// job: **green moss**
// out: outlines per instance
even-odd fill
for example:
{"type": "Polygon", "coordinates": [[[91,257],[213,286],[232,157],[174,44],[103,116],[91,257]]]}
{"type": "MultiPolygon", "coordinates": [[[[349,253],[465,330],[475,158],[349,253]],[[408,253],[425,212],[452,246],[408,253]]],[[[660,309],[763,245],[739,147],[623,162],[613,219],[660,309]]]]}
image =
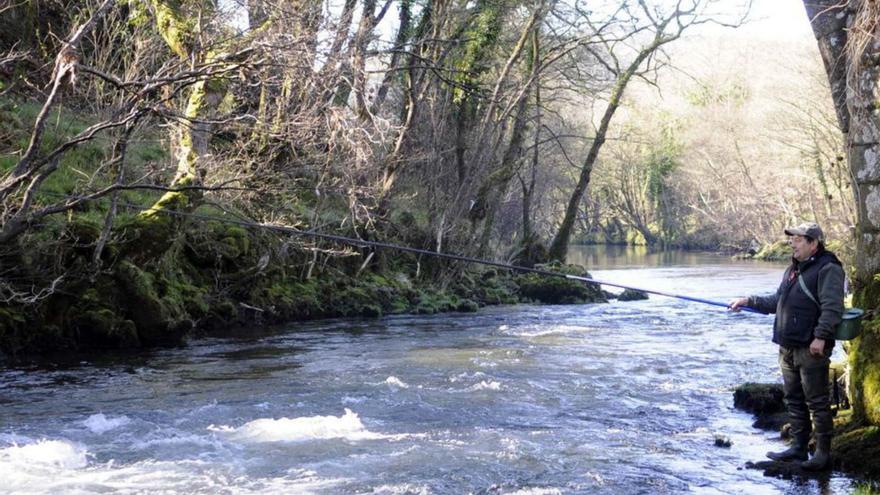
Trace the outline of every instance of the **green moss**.
{"type": "Polygon", "coordinates": [[[480,307],[478,303],[469,299],[460,299],[456,305],[455,310],[459,312],[474,312],[478,311],[479,307],[480,307]]]}
{"type": "Polygon", "coordinates": [[[765,245],[755,254],[754,259],[770,261],[786,261],[790,259],[792,254],[791,248],[787,241],[779,241],[765,245]]]}
{"type": "Polygon", "coordinates": [[[180,2],[173,0],[168,1],[156,0],[151,0],[156,18],[156,26],[158,31],[173,52],[182,58],[187,59],[189,55],[190,46],[194,38],[195,27],[194,22],[190,19],[185,18],[181,12],[180,2]]]}
{"type": "Polygon", "coordinates": [[[862,335],[850,342],[849,359],[851,373],[849,393],[854,410],[854,417],[856,421],[880,426],[880,321],[865,321],[862,325],[862,335]]]}
{"type": "Polygon", "coordinates": [[[465,41],[463,53],[456,65],[458,70],[456,77],[457,86],[453,90],[453,99],[456,104],[461,105],[467,100],[467,94],[477,83],[482,73],[486,71],[488,66],[485,62],[495,45],[500,34],[504,16],[504,4],[502,0],[479,0],[475,8],[475,16],[470,27],[462,37],[465,41]]]}
{"type": "Polygon", "coordinates": [[[270,285],[256,289],[249,299],[250,303],[255,306],[268,309],[274,315],[283,319],[294,318],[313,318],[321,316],[325,311],[319,297],[320,287],[314,280],[299,282],[287,280],[275,281],[270,285]]]}
{"type": "Polygon", "coordinates": [[[137,328],[138,336],[143,343],[151,345],[180,342],[192,325],[183,316],[181,309],[181,301],[173,296],[166,301],[160,297],[156,282],[156,275],[141,269],[128,261],[123,261],[116,266],[115,275],[127,301],[127,310],[137,328]]]}
{"type": "Polygon", "coordinates": [[[836,468],[851,473],[870,477],[876,479],[880,479],[880,427],[875,426],[861,427],[854,422],[837,426],[832,442],[832,457],[836,468]]]}
{"type": "Polygon", "coordinates": [[[114,311],[108,308],[86,310],[73,317],[71,324],[79,333],[79,343],[88,347],[138,347],[140,343],[137,333],[136,325],[131,320],[123,319],[114,311]]]}
{"type": "Polygon", "coordinates": [[[857,483],[853,492],[851,493],[854,495],[880,495],[880,482],[875,481],[871,482],[861,482],[857,483]]]}
{"type": "Polygon", "coordinates": [[[348,316],[365,316],[376,317],[382,315],[381,304],[378,297],[378,291],[369,287],[346,286],[338,288],[330,294],[330,304],[328,308],[333,315],[348,316]]]}
{"type": "MultiPolygon", "coordinates": [[[[516,280],[519,286],[519,291],[521,298],[549,304],[578,304],[596,302],[608,302],[599,285],[558,277],[553,277],[532,273],[527,274],[518,276],[516,280]]],[[[581,267],[574,265],[565,265],[558,263],[535,266],[540,269],[557,273],[568,274],[590,278],[590,274],[581,267]]]]}

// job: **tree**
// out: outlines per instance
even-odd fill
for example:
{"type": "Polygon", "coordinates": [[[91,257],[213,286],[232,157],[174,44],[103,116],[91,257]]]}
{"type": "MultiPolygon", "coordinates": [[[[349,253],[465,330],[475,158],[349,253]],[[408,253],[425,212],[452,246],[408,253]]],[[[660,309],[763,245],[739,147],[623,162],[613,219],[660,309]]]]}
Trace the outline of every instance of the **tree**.
{"type": "MultiPolygon", "coordinates": [[[[880,4],[866,0],[852,0],[848,2],[833,0],[812,0],[804,2],[823,60],[831,89],[839,127],[844,136],[847,161],[853,182],[853,190],[858,208],[856,228],[856,253],[853,277],[854,305],[869,309],[880,308],[880,202],[880,162],[880,115],[875,110],[876,100],[875,93],[880,84],[880,45],[876,41],[880,35],[880,4]]],[[[880,425],[880,334],[876,323],[871,322],[861,337],[854,342],[850,351],[852,400],[855,420],[880,425]]]]}
{"type": "Polygon", "coordinates": [[[603,36],[601,45],[603,50],[587,48],[591,55],[602,64],[613,80],[599,124],[591,138],[592,142],[582,162],[576,184],[569,197],[563,217],[549,249],[549,258],[556,260],[565,261],[575,221],[600,151],[606,140],[611,121],[619,107],[626,88],[633,78],[644,77],[654,69],[658,52],[665,45],[678,39],[686,29],[692,26],[713,21],[703,15],[703,9],[710,3],[702,0],[678,1],[668,12],[659,6],[650,6],[643,0],[639,0],[636,6],[624,1],[621,12],[630,18],[622,22],[631,30],[603,36]],[[636,43],[634,48],[620,42],[620,38],[636,43]],[[641,41],[646,35],[648,40],[641,41]]]}

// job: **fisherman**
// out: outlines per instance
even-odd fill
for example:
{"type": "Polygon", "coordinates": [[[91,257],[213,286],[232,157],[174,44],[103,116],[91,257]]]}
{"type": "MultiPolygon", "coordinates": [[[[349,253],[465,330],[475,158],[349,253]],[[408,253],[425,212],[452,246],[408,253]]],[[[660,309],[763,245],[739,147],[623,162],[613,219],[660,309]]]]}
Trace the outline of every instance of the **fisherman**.
{"type": "Polygon", "coordinates": [[[831,468],[830,449],[833,427],[829,393],[829,368],[836,326],[840,323],[844,307],[844,274],[841,263],[836,256],[825,248],[823,230],[815,223],[805,223],[785,230],[793,254],[790,266],[785,270],[780,286],[774,295],[738,298],[728,303],[732,312],[747,307],[766,314],[775,313],[772,341],[780,346],[778,360],[783,376],[784,401],[787,408],[791,427],[792,443],[788,449],[780,452],[768,452],[766,457],[778,461],[801,461],[801,468],[808,470],[821,470],[831,468]],[[816,449],[814,455],[808,460],[808,446],[811,430],[816,434],[816,449]]]}

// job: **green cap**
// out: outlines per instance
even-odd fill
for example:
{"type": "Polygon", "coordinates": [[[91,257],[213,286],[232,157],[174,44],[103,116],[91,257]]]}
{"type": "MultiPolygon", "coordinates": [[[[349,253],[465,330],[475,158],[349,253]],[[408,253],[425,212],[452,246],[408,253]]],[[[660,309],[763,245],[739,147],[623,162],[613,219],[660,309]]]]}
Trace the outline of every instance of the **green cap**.
{"type": "Polygon", "coordinates": [[[785,234],[790,236],[797,235],[806,236],[820,241],[824,241],[824,235],[822,230],[817,223],[807,222],[794,227],[789,227],[784,230],[785,234]]]}

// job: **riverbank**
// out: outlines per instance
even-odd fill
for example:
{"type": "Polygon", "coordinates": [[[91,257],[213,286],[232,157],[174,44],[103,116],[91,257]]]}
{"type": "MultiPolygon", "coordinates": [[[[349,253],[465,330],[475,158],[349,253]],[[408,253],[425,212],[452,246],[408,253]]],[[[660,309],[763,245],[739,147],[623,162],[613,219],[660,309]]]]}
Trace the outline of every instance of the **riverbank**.
{"type": "MultiPolygon", "coordinates": [[[[137,348],[177,344],[194,335],[208,335],[222,328],[263,326],[286,322],[341,317],[371,317],[407,313],[471,312],[485,306],[526,302],[557,303],[607,302],[607,295],[597,286],[531,274],[518,274],[475,266],[456,266],[441,260],[404,253],[349,248],[341,245],[307,243],[219,221],[183,224],[162,249],[150,250],[150,245],[159,243],[138,216],[121,220],[114,229],[117,241],[104,246],[96,263],[94,257],[101,238],[101,225],[88,217],[72,216],[57,232],[58,242],[38,244],[31,253],[17,252],[2,259],[16,277],[40,280],[41,273],[51,273],[51,266],[64,266],[64,272],[51,287],[51,293],[29,304],[0,304],[0,350],[8,356],[101,348],[137,348]]],[[[542,268],[569,274],[590,276],[581,266],[554,264],[542,268]]]]}
{"type": "MultiPolygon", "coordinates": [[[[880,485],[880,428],[873,426],[867,426],[853,418],[851,409],[835,408],[834,435],[832,442],[832,457],[833,469],[865,481],[865,490],[859,493],[879,493],[876,488],[880,485]]],[[[787,415],[783,401],[782,385],[778,384],[769,384],[747,383],[736,388],[734,392],[734,406],[755,415],[756,420],[753,426],[765,430],[779,432],[781,440],[788,440],[787,415]]],[[[747,463],[747,467],[764,471],[766,475],[790,479],[794,477],[807,478],[822,478],[827,476],[828,472],[811,472],[801,469],[797,463],[765,460],[747,463]]],[[[811,441],[811,450],[815,447],[811,441]]]]}

